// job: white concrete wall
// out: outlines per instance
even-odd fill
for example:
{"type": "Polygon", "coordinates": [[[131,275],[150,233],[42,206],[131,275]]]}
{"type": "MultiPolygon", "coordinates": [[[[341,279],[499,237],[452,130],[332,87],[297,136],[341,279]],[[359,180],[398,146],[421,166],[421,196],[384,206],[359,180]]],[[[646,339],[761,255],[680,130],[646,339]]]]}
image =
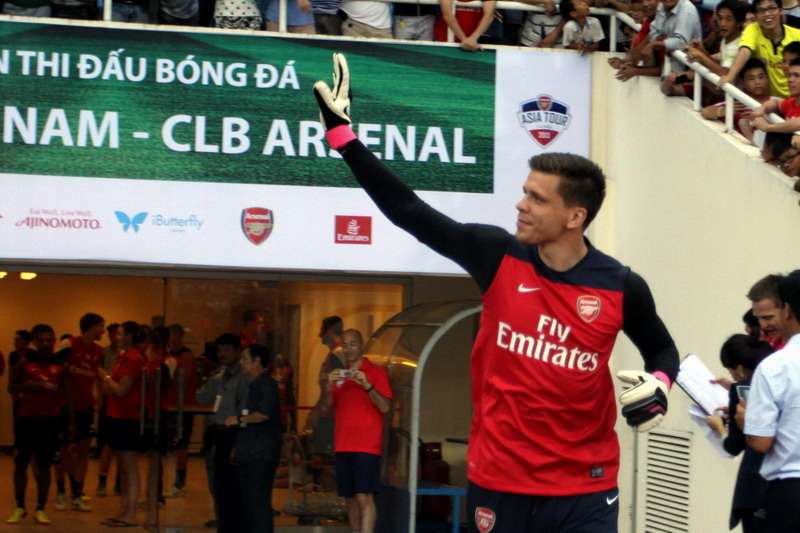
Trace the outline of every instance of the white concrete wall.
{"type": "MultiPolygon", "coordinates": [[[[616,81],[603,53],[594,56],[592,158],[603,166],[609,178],[609,196],[590,234],[597,246],[627,263],[647,279],[654,294],[658,310],[672,334],[682,356],[689,352],[699,353],[714,373],[724,374],[718,359],[719,346],[728,335],[742,331],[741,316],[749,305],[745,295],[752,283],[769,272],[783,272],[800,267],[800,248],[797,237],[800,226],[799,195],[793,191],[791,181],[759,160],[755,149],[722,132],[722,125],[704,121],[693,111],[689,100],[661,96],[655,78],[639,79],[624,83],[616,81]]],[[[738,461],[723,459],[701,438],[686,414],[689,402],[677,388],[670,396],[670,411],[665,428],[693,431],[691,532],[701,533],[725,532],[738,461]]],[[[630,431],[621,424],[618,429],[623,445],[621,533],[632,531],[634,439],[630,431]]],[[[622,335],[613,359],[614,369],[641,367],[641,358],[622,335]]],[[[639,511],[642,509],[644,472],[639,471],[639,511]]],[[[639,512],[636,533],[642,533],[644,520],[639,512]]]]}

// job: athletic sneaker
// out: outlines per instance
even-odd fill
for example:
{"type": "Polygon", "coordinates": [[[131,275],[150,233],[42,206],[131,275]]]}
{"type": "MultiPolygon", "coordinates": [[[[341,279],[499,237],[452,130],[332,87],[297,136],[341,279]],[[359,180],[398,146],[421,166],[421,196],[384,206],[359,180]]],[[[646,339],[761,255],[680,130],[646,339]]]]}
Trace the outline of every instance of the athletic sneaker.
{"type": "Polygon", "coordinates": [[[55,504],[55,510],[63,511],[67,509],[67,498],[65,493],[57,493],[55,504]]]}
{"type": "Polygon", "coordinates": [[[22,508],[18,508],[15,509],[7,520],[7,524],[19,524],[26,515],[26,511],[22,508]]]}
{"type": "Polygon", "coordinates": [[[88,505],[86,503],[82,498],[76,498],[72,500],[72,511],[88,512],[92,512],[92,508],[88,505]]]}
{"type": "Polygon", "coordinates": [[[80,498],[83,502],[87,503],[91,501],[92,498],[89,496],[85,494],[81,494],[80,498]]]}
{"type": "Polygon", "coordinates": [[[170,495],[171,498],[178,498],[185,497],[187,494],[187,489],[184,487],[173,487],[172,493],[170,495]]]}
{"type": "Polygon", "coordinates": [[[34,519],[37,524],[46,525],[50,525],[50,521],[47,515],[44,510],[37,510],[35,514],[34,519]]]}

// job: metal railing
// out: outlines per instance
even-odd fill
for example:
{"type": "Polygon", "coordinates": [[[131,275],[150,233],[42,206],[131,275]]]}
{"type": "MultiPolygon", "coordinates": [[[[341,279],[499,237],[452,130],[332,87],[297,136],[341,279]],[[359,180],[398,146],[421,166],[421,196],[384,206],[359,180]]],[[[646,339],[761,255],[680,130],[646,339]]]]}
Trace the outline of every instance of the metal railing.
{"type": "MultiPolygon", "coordinates": [[[[692,97],[694,110],[699,112],[702,108],[702,86],[704,80],[716,87],[719,82],[720,76],[714,73],[704,65],[696,61],[691,61],[685,52],[681,50],[675,50],[670,54],[665,63],[665,71],[668,71],[669,61],[677,61],[696,73],[693,80],[693,92],[692,97]]],[[[735,132],[734,117],[735,112],[734,101],[738,102],[751,109],[756,109],[762,104],[731,83],[727,83],[720,88],[725,94],[725,127],[727,132],[735,132]]],[[[627,14],[615,11],[612,20],[617,19],[638,32],[641,27],[627,14]]],[[[783,122],[783,118],[772,112],[767,118],[771,123],[778,123],[783,122]]],[[[616,51],[616,40],[611,39],[610,51],[616,51]]],[[[616,24],[612,23],[612,28],[616,24]]]]}

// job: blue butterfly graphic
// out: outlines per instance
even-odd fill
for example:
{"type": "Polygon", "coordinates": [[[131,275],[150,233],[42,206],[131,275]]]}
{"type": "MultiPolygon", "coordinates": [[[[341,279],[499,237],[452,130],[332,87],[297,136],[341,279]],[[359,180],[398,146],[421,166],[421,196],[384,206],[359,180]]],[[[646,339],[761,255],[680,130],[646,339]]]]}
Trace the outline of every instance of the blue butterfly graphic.
{"type": "Polygon", "coordinates": [[[134,232],[138,232],[141,226],[146,220],[148,213],[146,212],[140,212],[131,218],[125,213],[121,211],[115,211],[116,219],[122,224],[124,233],[131,227],[133,228],[134,232]]]}

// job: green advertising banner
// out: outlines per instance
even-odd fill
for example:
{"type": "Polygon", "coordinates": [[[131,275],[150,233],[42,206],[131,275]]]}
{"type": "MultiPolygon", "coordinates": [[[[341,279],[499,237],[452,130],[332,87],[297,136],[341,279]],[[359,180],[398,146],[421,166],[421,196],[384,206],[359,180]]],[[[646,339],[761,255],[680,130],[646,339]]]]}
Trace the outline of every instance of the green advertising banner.
{"type": "Polygon", "coordinates": [[[353,75],[353,112],[359,137],[417,190],[492,193],[494,156],[495,51],[472,54],[450,47],[209,33],[135,30],[79,26],[60,26],[2,21],[0,25],[0,94],[3,126],[0,160],[3,173],[102,178],[308,186],[353,187],[350,171],[326,146],[311,88],[316,79],[330,76],[332,50],[346,53],[353,75]]]}

